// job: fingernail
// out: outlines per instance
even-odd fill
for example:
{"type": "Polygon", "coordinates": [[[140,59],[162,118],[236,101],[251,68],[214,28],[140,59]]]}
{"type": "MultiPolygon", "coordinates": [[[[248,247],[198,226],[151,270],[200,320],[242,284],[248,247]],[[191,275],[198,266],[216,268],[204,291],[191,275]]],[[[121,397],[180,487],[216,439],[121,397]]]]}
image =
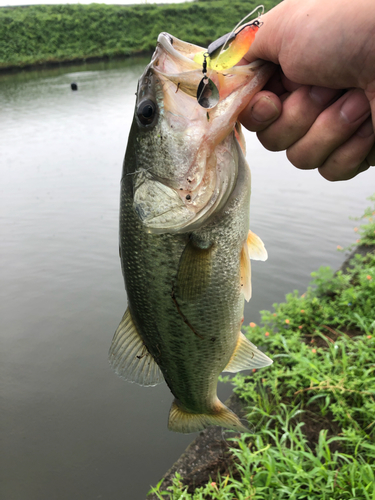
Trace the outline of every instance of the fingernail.
{"type": "Polygon", "coordinates": [[[356,133],[359,136],[363,138],[367,138],[371,136],[374,132],[373,126],[371,118],[369,118],[360,126],[356,133]]]}
{"type": "Polygon", "coordinates": [[[369,102],[367,98],[362,91],[357,90],[346,93],[347,97],[342,105],[340,112],[342,117],[349,123],[353,123],[364,116],[366,114],[370,115],[370,106],[369,102]]]}
{"type": "Polygon", "coordinates": [[[310,97],[318,104],[322,106],[326,105],[335,98],[338,94],[338,90],[317,86],[312,86],[310,90],[310,97]]]}
{"type": "Polygon", "coordinates": [[[272,100],[265,96],[263,96],[256,102],[252,108],[252,116],[256,121],[261,122],[267,122],[275,118],[279,115],[279,111],[275,104],[272,101],[272,100]]]}

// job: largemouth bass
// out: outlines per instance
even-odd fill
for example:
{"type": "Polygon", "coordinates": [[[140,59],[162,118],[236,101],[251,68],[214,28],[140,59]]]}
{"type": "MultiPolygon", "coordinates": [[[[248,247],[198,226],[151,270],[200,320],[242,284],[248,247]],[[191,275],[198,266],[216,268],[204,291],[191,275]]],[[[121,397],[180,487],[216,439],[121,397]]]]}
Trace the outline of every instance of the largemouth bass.
{"type": "Polygon", "coordinates": [[[120,211],[120,255],[128,298],[128,307],[114,337],[110,351],[110,362],[117,374],[129,381],[150,387],[165,380],[175,398],[170,411],[168,426],[173,431],[187,433],[201,430],[213,424],[244,432],[246,426],[217,398],[217,382],[221,371],[235,372],[269,365],[273,362],[241,333],[244,303],[251,295],[251,277],[250,258],[265,260],[267,255],[261,239],[249,231],[250,172],[244,156],[244,141],[237,118],[253,94],[263,86],[272,72],[272,66],[262,61],[223,70],[209,70],[208,76],[219,91],[220,101],[210,110],[197,103],[197,89],[202,79],[202,65],[197,61],[203,49],[162,32],[151,61],[139,79],[134,118],[129,137],[122,175],[120,211]]]}

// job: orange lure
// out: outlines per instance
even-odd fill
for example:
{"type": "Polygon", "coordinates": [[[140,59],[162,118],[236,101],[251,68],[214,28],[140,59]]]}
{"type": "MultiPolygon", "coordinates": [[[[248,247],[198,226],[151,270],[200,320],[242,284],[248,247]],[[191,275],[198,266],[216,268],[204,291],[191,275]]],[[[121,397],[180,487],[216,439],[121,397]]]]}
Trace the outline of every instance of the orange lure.
{"type": "MultiPolygon", "coordinates": [[[[222,49],[225,45],[225,39],[223,45],[213,52],[210,56],[206,57],[207,64],[207,68],[217,71],[221,71],[226,70],[234,66],[242,59],[249,49],[259,28],[259,23],[248,24],[237,32],[233,41],[229,43],[227,48],[222,49]]],[[[195,55],[194,61],[199,64],[203,64],[204,56],[208,52],[204,51],[195,55]]],[[[227,38],[231,38],[229,34],[227,38]]]]}

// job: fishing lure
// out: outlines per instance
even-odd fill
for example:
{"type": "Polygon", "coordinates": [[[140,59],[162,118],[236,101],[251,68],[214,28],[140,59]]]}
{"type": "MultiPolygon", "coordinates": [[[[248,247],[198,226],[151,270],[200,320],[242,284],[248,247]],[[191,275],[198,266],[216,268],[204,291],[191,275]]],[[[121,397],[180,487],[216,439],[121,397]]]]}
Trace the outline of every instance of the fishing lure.
{"type": "Polygon", "coordinates": [[[219,100],[219,92],[215,84],[207,75],[208,68],[215,71],[223,71],[231,68],[237,64],[247,52],[252,43],[261,24],[258,19],[241,27],[237,32],[233,31],[222,36],[210,44],[206,50],[199,53],[194,56],[194,61],[199,64],[202,64],[202,69],[203,77],[198,86],[197,93],[197,101],[203,107],[209,109],[215,106],[219,100]]]}
{"type": "Polygon", "coordinates": [[[260,21],[256,20],[241,27],[239,31],[229,33],[220,37],[209,45],[207,50],[195,55],[194,60],[196,62],[203,65],[205,58],[206,60],[208,69],[212,69],[216,71],[222,71],[230,68],[236,65],[243,57],[247,52],[253,41],[257,32],[261,25],[260,21]]]}

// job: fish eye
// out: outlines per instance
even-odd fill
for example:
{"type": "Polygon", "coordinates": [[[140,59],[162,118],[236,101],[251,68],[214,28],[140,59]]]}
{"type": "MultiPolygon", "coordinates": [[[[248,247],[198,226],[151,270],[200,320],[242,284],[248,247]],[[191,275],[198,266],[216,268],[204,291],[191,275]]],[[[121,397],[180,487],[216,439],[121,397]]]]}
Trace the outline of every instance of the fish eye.
{"type": "Polygon", "coordinates": [[[148,125],[152,123],[156,114],[156,106],[154,102],[149,99],[146,100],[141,102],[138,106],[137,111],[137,115],[140,122],[144,125],[148,125]]]}

